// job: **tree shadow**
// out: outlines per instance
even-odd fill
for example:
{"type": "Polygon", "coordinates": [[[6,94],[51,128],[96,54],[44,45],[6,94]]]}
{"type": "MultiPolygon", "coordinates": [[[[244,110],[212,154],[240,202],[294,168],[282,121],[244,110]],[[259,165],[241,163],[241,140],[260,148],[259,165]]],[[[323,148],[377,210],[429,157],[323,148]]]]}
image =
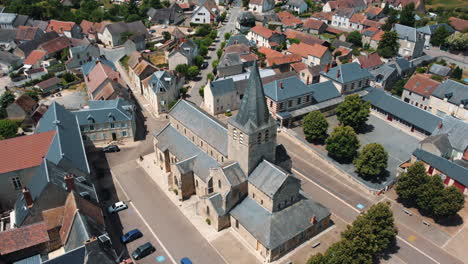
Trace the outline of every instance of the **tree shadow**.
{"type": "Polygon", "coordinates": [[[458,214],[456,214],[456,215],[441,219],[435,219],[435,222],[440,225],[448,227],[451,226],[459,226],[463,224],[464,223],[464,219],[458,214]]]}
{"type": "Polygon", "coordinates": [[[367,123],[363,124],[359,129],[358,128],[356,132],[360,134],[366,134],[371,132],[374,131],[375,127],[371,124],[368,124],[367,123]]]}
{"type": "Polygon", "coordinates": [[[351,164],[353,160],[353,158],[340,158],[334,155],[329,152],[327,152],[327,155],[331,158],[338,163],[343,165],[344,164],[351,164]]]}
{"type": "Polygon", "coordinates": [[[453,227],[462,225],[464,223],[464,219],[458,214],[448,217],[442,218],[438,218],[434,217],[434,215],[429,212],[425,211],[421,209],[417,206],[415,201],[411,200],[406,200],[402,199],[399,197],[395,200],[406,208],[413,208],[417,210],[420,215],[429,218],[433,219],[436,223],[442,226],[449,227],[453,227]]]}
{"type": "Polygon", "coordinates": [[[372,262],[376,264],[381,263],[380,259],[386,260],[388,261],[391,257],[391,255],[398,253],[398,252],[400,248],[397,244],[396,238],[392,240],[390,245],[389,246],[385,251],[381,253],[381,255],[374,259],[375,260],[372,262]]]}
{"type": "Polygon", "coordinates": [[[368,182],[374,183],[376,184],[380,184],[386,181],[390,175],[390,172],[387,170],[386,169],[383,173],[375,177],[371,178],[367,179],[369,178],[362,177],[362,176],[358,174],[358,176],[362,178],[364,180],[368,182]]]}
{"type": "MultiPolygon", "coordinates": [[[[321,145],[321,146],[325,145],[325,139],[312,139],[309,137],[305,137],[305,140],[309,143],[315,145],[321,145]]],[[[327,136],[328,138],[328,135],[327,136]]]]}

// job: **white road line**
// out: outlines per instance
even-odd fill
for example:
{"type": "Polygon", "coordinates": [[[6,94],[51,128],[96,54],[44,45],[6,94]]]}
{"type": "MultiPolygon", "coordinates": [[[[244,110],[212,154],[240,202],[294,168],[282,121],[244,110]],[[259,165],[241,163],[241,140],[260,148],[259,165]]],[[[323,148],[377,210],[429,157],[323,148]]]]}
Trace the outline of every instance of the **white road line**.
{"type": "MultiPolygon", "coordinates": [[[[293,168],[292,171],[308,181],[312,183],[338,200],[350,208],[359,213],[360,213],[360,211],[339,197],[329,191],[323,187],[313,181],[300,172],[293,168]]],[[[441,264],[430,256],[402,238],[398,234],[396,237],[420,253],[432,261],[437,264],[441,264]]]]}
{"type": "MultiPolygon", "coordinates": [[[[176,260],[174,258],[170,253],[168,249],[167,249],[159,238],[153,230],[137,208],[131,200],[130,203],[133,207],[139,216],[150,231],[167,254],[173,264],[177,264],[176,260]]],[[[128,201],[130,198],[126,192],[123,188],[120,182],[117,177],[113,177],[118,185],[119,187],[127,198],[128,201]]]]}

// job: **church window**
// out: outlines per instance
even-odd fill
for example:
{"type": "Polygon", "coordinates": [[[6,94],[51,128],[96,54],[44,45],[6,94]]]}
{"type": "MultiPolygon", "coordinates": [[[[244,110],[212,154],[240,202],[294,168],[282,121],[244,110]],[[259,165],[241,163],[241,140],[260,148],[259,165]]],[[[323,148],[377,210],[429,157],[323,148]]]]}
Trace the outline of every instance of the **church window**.
{"type": "Polygon", "coordinates": [[[198,180],[197,181],[196,179],[195,184],[198,189],[198,180]]]}
{"type": "Polygon", "coordinates": [[[258,133],[257,138],[257,143],[260,144],[261,144],[261,142],[262,134],[260,133],[258,133]]]}
{"type": "Polygon", "coordinates": [[[210,215],[210,210],[208,206],[207,205],[206,211],[207,215],[210,215]]]}
{"type": "Polygon", "coordinates": [[[184,127],[184,133],[186,136],[186,129],[184,127]]]}
{"type": "Polygon", "coordinates": [[[237,129],[234,128],[233,131],[233,139],[234,141],[237,140],[237,129]]]}
{"type": "Polygon", "coordinates": [[[269,138],[269,132],[267,129],[265,132],[265,142],[268,142],[269,138]]]}
{"type": "Polygon", "coordinates": [[[261,205],[263,205],[263,200],[260,201],[261,205]]]}
{"type": "Polygon", "coordinates": [[[243,144],[244,136],[242,132],[241,131],[239,137],[239,141],[242,145],[243,144]]]}
{"type": "Polygon", "coordinates": [[[224,157],[221,157],[221,161],[224,162],[224,157]]]}

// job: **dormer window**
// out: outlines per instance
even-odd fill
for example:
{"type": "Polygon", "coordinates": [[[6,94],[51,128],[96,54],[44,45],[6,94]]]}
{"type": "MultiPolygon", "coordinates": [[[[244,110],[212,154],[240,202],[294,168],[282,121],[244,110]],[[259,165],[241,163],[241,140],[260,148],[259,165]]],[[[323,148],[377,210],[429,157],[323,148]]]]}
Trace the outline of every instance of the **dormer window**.
{"type": "Polygon", "coordinates": [[[265,133],[265,142],[268,142],[269,140],[269,130],[266,130],[265,133]]]}
{"type": "Polygon", "coordinates": [[[261,142],[262,134],[260,133],[258,133],[257,138],[257,143],[260,144],[261,144],[261,142]]]}

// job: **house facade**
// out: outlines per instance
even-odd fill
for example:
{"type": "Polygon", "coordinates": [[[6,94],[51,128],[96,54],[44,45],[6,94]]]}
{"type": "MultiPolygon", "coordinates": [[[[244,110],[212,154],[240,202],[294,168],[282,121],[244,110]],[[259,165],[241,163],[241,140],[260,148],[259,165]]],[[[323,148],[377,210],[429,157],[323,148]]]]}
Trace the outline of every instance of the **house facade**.
{"type": "Polygon", "coordinates": [[[263,47],[272,48],[284,43],[286,39],[285,35],[279,32],[274,31],[259,25],[252,28],[251,29],[247,35],[247,39],[255,43],[259,47],[263,47]]]}
{"type": "Polygon", "coordinates": [[[285,5],[287,9],[291,11],[296,12],[299,14],[301,14],[307,11],[308,7],[305,1],[301,0],[289,0],[285,5]]]}
{"type": "Polygon", "coordinates": [[[428,76],[420,74],[414,74],[408,81],[405,85],[401,98],[404,101],[415,106],[428,111],[431,111],[432,109],[430,105],[430,100],[432,92],[440,85],[440,83],[432,79],[428,76]]]}
{"type": "Polygon", "coordinates": [[[194,59],[198,54],[198,47],[195,42],[194,42],[190,39],[183,42],[171,52],[169,53],[168,58],[169,69],[174,71],[178,64],[183,64],[192,65],[194,59]]]}
{"type": "Polygon", "coordinates": [[[249,10],[250,10],[257,13],[261,13],[269,11],[273,9],[275,5],[275,1],[273,0],[251,0],[253,1],[249,1],[249,6],[248,4],[249,10]]]}
{"type": "Polygon", "coordinates": [[[236,88],[233,79],[230,78],[228,79],[219,80],[211,82],[208,82],[204,89],[204,105],[206,110],[212,115],[216,115],[225,113],[229,111],[237,110],[239,105],[239,101],[236,88]]]}
{"type": "Polygon", "coordinates": [[[51,20],[48,26],[46,31],[49,32],[53,31],[57,32],[60,36],[65,36],[69,38],[76,38],[81,39],[82,37],[82,32],[80,26],[75,23],[76,22],[63,21],[55,20],[51,20]]]}
{"type": "Polygon", "coordinates": [[[370,83],[374,76],[366,69],[361,68],[358,63],[353,62],[353,63],[342,64],[336,67],[329,69],[327,66],[324,71],[321,73],[320,82],[328,81],[328,80],[332,81],[335,86],[341,94],[347,94],[356,92],[365,88],[369,87],[370,83]]]}
{"type": "Polygon", "coordinates": [[[81,68],[82,65],[90,61],[94,58],[96,58],[100,56],[100,51],[98,46],[93,44],[87,44],[89,45],[85,45],[73,47],[72,46],[69,50],[69,59],[65,62],[67,69],[74,69],[81,68]]]}
{"type": "Polygon", "coordinates": [[[297,44],[292,44],[287,51],[289,53],[298,55],[302,57],[302,62],[309,66],[325,65],[330,64],[332,60],[332,56],[330,52],[327,47],[318,44],[310,45],[303,43],[297,44]]]}
{"type": "Polygon", "coordinates": [[[147,98],[154,113],[158,116],[161,114],[169,112],[171,104],[176,101],[179,97],[182,86],[184,82],[184,78],[177,78],[172,72],[161,70],[154,72],[148,77],[142,81],[143,95],[147,98]]]}
{"type": "Polygon", "coordinates": [[[398,36],[398,40],[399,46],[398,55],[402,57],[415,58],[419,57],[423,55],[423,51],[425,40],[424,35],[419,32],[414,28],[398,24],[394,24],[394,29],[398,36]]]}
{"type": "Polygon", "coordinates": [[[431,95],[429,105],[432,112],[437,115],[450,115],[465,121],[468,121],[468,86],[452,80],[445,80],[435,89],[431,95]]]}

